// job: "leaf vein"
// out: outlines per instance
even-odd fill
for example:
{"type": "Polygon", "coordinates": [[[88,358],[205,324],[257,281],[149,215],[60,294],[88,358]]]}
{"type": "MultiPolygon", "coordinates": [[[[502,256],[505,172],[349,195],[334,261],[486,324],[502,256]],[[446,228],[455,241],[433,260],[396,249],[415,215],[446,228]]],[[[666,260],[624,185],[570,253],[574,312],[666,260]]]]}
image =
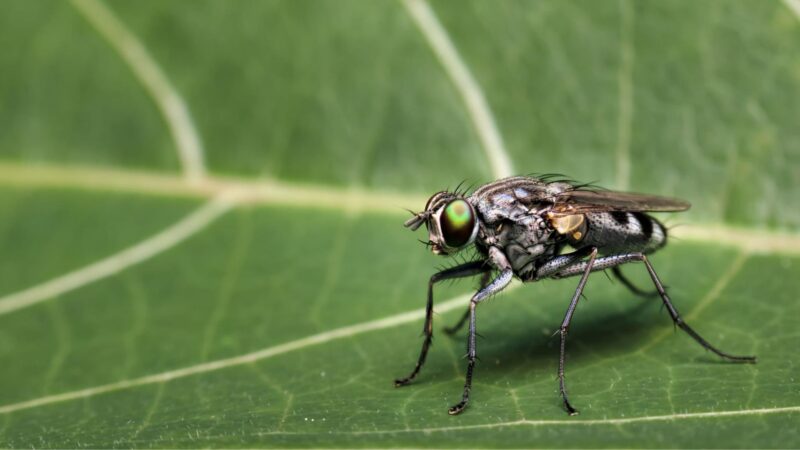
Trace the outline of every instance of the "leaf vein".
{"type": "MultiPolygon", "coordinates": [[[[4,414],[60,402],[91,397],[98,395],[151,384],[162,383],[203,373],[211,372],[251,363],[298,350],[365,333],[394,327],[422,319],[425,313],[424,308],[335,329],[265,348],[238,356],[216,360],[133,379],[124,380],[99,386],[43,397],[8,405],[0,406],[0,414],[4,414]]],[[[464,294],[439,304],[436,309],[440,313],[465,306],[472,294],[464,294]]],[[[522,283],[515,283],[505,290],[517,288],[522,283]]]]}
{"type": "Polygon", "coordinates": [[[403,4],[428,42],[448,75],[456,87],[463,100],[490,163],[494,177],[501,178],[513,175],[514,169],[484,94],[482,90],[459,54],[447,32],[438,19],[434,11],[425,0],[404,0],[403,4]]]}
{"type": "Polygon", "coordinates": [[[630,151],[633,116],[633,69],[635,52],[633,45],[633,31],[634,9],[629,0],[622,0],[620,47],[621,59],[618,75],[618,96],[619,112],[617,132],[616,165],[616,184],[618,189],[625,190],[629,189],[630,175],[630,151]]]}
{"type": "Polygon", "coordinates": [[[185,101],[171,84],[163,71],[136,36],[116,17],[113,11],[97,0],[73,0],[72,4],[122,58],[128,65],[136,77],[153,99],[161,112],[169,128],[186,176],[189,181],[200,181],[206,174],[201,140],[195,128],[185,101]]]}
{"type": "MultiPolygon", "coordinates": [[[[480,429],[491,429],[522,426],[593,426],[612,425],[616,426],[647,422],[665,422],[681,420],[704,419],[758,415],[762,416],[771,414],[800,413],[800,406],[781,407],[701,412],[691,413],[679,413],[662,415],[604,419],[586,419],[570,420],[566,419],[540,420],[534,420],[530,419],[482,424],[406,429],[354,431],[326,431],[325,434],[349,435],[371,435],[413,433],[430,433],[458,431],[480,429]]],[[[305,435],[314,433],[300,432],[267,432],[257,434],[261,436],[288,435],[305,435]]]]}
{"type": "Polygon", "coordinates": [[[164,230],[137,244],[108,257],[84,267],[27,289],[0,298],[0,316],[44,301],[123,271],[175,246],[201,230],[235,206],[229,195],[220,195],[193,212],[183,219],[164,230]]]}

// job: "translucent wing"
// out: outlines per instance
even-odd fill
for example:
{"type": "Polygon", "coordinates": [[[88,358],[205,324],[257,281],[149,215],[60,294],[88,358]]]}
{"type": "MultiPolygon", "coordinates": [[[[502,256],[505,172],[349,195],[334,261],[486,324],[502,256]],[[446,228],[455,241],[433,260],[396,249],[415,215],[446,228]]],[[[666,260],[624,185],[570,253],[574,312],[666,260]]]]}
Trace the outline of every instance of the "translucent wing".
{"type": "Polygon", "coordinates": [[[553,212],[567,214],[578,213],[620,211],[629,212],[671,212],[688,210],[691,205],[687,202],[679,199],[643,194],[607,191],[584,190],[578,189],[564,192],[557,195],[553,212]]]}

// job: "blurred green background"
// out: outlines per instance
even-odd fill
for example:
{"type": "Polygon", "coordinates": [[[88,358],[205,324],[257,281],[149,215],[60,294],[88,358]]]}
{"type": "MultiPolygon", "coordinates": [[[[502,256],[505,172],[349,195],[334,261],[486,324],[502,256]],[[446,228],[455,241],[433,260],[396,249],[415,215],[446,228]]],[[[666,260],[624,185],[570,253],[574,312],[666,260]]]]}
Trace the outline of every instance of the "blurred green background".
{"type": "MultiPolygon", "coordinates": [[[[5,1],[0,4],[0,328],[0,444],[4,447],[799,447],[799,336],[800,161],[800,5],[796,0],[446,1],[287,0],[283,1],[5,1]],[[673,328],[657,302],[639,300],[601,275],[592,278],[571,330],[567,374],[572,401],[582,414],[571,419],[561,410],[555,378],[558,346],[553,337],[575,283],[547,282],[502,294],[479,309],[479,356],[472,407],[460,417],[447,417],[446,408],[458,399],[463,381],[463,339],[439,335],[418,383],[395,390],[390,381],[411,369],[417,356],[426,279],[443,260],[427,253],[400,224],[432,192],[461,182],[482,183],[507,174],[556,172],[603,186],[687,198],[694,206],[689,212],[665,218],[680,238],[652,259],[679,308],[700,333],[729,352],[759,355],[758,366],[723,365],[673,328]]],[[[471,281],[438,288],[437,329],[458,319],[471,281]]],[[[640,285],[647,281],[642,268],[626,269],[640,285]]]]}

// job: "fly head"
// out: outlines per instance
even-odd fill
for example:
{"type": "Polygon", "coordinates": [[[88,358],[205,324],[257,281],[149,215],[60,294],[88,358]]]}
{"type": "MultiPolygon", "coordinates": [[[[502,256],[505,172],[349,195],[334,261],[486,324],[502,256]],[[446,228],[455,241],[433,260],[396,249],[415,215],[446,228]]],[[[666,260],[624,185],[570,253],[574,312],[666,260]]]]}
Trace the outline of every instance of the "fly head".
{"type": "Polygon", "coordinates": [[[439,255],[452,255],[473,243],[477,235],[479,227],[479,221],[474,207],[464,198],[454,193],[443,191],[435,194],[429,199],[424,210],[405,222],[405,226],[414,230],[418,228],[424,223],[427,227],[429,236],[428,243],[433,253],[439,255]]]}

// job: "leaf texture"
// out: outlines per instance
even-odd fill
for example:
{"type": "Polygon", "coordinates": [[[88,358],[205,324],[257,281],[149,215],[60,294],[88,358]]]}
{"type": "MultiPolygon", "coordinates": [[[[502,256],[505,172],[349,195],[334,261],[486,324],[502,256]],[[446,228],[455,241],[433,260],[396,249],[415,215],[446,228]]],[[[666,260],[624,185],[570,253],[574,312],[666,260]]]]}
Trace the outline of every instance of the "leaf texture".
{"type": "MultiPolygon", "coordinates": [[[[209,1],[118,1],[28,2],[12,0],[0,16],[0,124],[0,438],[1,447],[741,447],[780,448],[800,446],[799,333],[800,199],[800,19],[795,2],[630,1],[608,2],[275,1],[229,3],[209,1]],[[733,353],[758,355],[757,365],[725,364],[674,328],[658,300],[637,298],[599,273],[591,278],[570,330],[566,380],[579,417],[566,416],[558,397],[556,332],[575,286],[570,279],[514,287],[478,308],[479,356],[471,405],[457,418],[445,412],[460,396],[465,367],[463,334],[450,338],[438,330],[460,318],[475,281],[436,286],[435,343],[417,382],[396,390],[391,381],[411,370],[419,350],[427,278],[444,260],[429,254],[401,224],[435,190],[496,179],[508,170],[521,174],[555,172],[606,187],[687,199],[694,207],[684,214],[663,215],[676,239],[651,259],[687,322],[714,344],[733,353]]],[[[640,287],[649,286],[642,266],[623,269],[640,287]]]]}

